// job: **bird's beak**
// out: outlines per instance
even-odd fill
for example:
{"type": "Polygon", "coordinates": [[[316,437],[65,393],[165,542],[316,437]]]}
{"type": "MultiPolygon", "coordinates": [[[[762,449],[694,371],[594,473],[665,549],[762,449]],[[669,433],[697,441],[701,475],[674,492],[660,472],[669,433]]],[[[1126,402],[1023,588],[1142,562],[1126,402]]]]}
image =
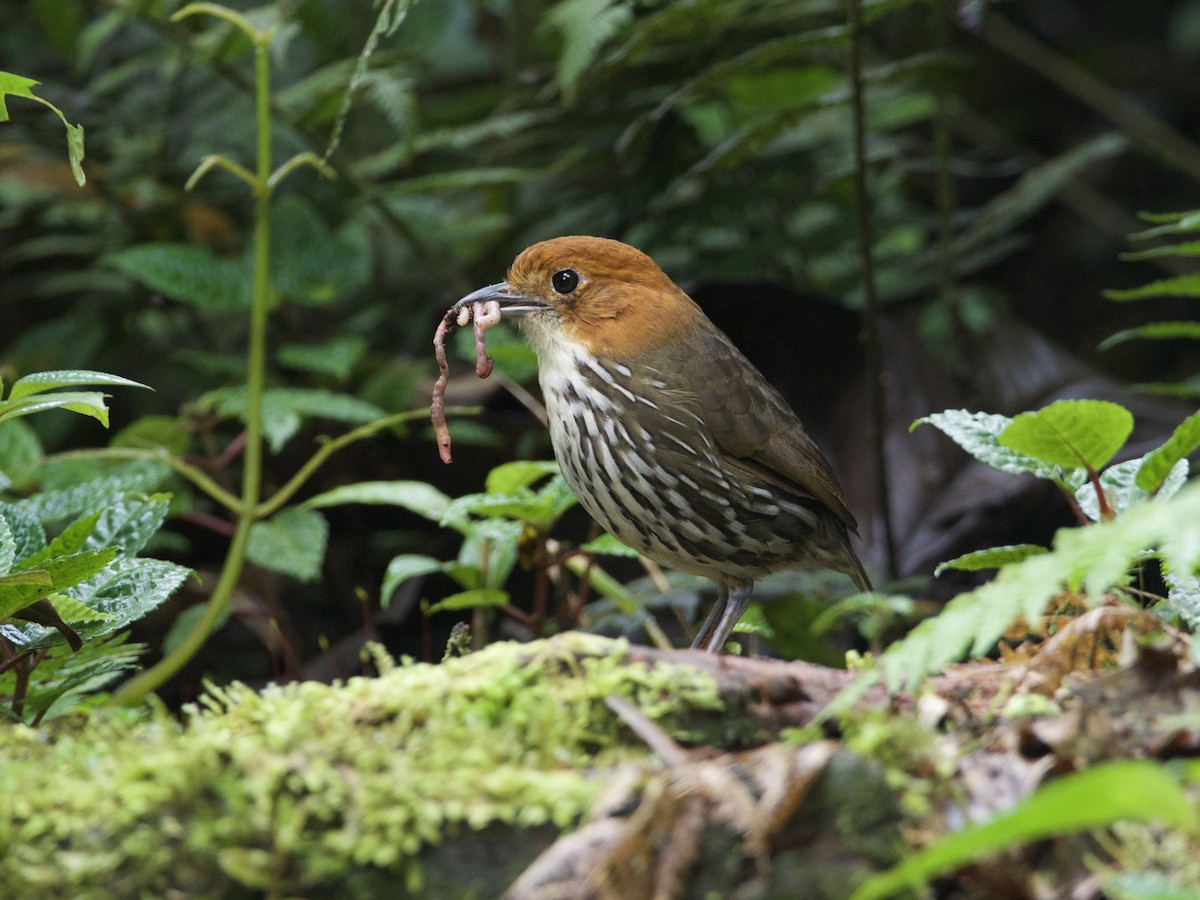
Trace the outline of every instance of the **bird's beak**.
{"type": "Polygon", "coordinates": [[[528,297],[515,290],[506,282],[500,282],[479,289],[469,294],[453,305],[455,309],[471,306],[476,303],[492,301],[497,301],[500,305],[502,318],[519,318],[547,308],[546,304],[528,297]]]}

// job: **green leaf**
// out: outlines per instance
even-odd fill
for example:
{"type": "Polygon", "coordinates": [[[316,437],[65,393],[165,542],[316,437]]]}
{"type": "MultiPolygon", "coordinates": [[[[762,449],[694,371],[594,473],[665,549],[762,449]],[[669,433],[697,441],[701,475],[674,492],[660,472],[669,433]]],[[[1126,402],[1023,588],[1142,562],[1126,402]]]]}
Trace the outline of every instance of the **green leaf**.
{"type": "Polygon", "coordinates": [[[1059,400],[1037,411],[1019,414],[999,436],[999,444],[1014,451],[1050,464],[1070,468],[1082,467],[1094,471],[1098,470],[1124,445],[1133,427],[1133,418],[1129,411],[1115,403],[1096,400],[1059,400]]]}
{"type": "MultiPolygon", "coordinates": [[[[278,452],[298,431],[305,417],[329,419],[356,424],[363,424],[383,417],[387,414],[378,406],[348,394],[343,394],[321,389],[275,388],[263,391],[261,413],[265,437],[273,452],[278,452]]],[[[216,389],[203,395],[198,402],[203,408],[211,408],[224,415],[236,416],[244,420],[246,412],[246,391],[244,387],[216,389]]]]}
{"type": "Polygon", "coordinates": [[[1167,766],[1157,762],[1124,760],[1101,764],[1045,784],[1019,806],[984,823],[968,826],[911,855],[889,871],[870,877],[852,896],[852,900],[873,900],[901,892],[981,858],[1029,842],[1095,828],[1101,828],[1123,820],[1154,822],[1195,835],[1200,826],[1186,789],[1167,766]]]}
{"type": "Polygon", "coordinates": [[[1004,415],[973,412],[962,410],[948,410],[916,420],[910,427],[910,431],[922,424],[930,424],[939,429],[975,458],[999,470],[1013,474],[1031,473],[1041,478],[1056,479],[1061,474],[1058,468],[1024,454],[1017,453],[999,443],[999,436],[1013,421],[1004,415]]]}
{"type": "MultiPolygon", "coordinates": [[[[1152,500],[1151,494],[1136,484],[1136,479],[1143,462],[1140,458],[1126,461],[1109,467],[1098,477],[1110,509],[1119,516],[1134,505],[1152,500]]],[[[1075,493],[1078,504],[1087,517],[1093,521],[1100,521],[1098,501],[1094,487],[1089,481],[1079,486],[1075,493]]],[[[1188,461],[1180,458],[1165,480],[1161,494],[1165,498],[1177,493],[1186,480],[1188,472],[1188,461]]]]}
{"type": "Polygon", "coordinates": [[[417,481],[378,481],[354,483],[335,488],[309,498],[301,504],[301,508],[312,509],[354,503],[399,506],[435,522],[441,521],[451,501],[449,497],[431,485],[417,481]]]}
{"type": "Polygon", "coordinates": [[[148,287],[173,299],[208,309],[227,311],[248,309],[250,305],[250,275],[243,262],[215,257],[208,249],[188,244],[168,243],[153,243],[130,247],[105,257],[106,263],[148,287]]]}
{"type": "Polygon", "coordinates": [[[546,23],[563,33],[557,76],[558,85],[568,103],[573,101],[579,81],[585,73],[592,69],[602,45],[634,20],[632,8],[617,0],[563,0],[546,13],[546,23]]]}
{"type": "Polygon", "coordinates": [[[1194,882],[1182,883],[1165,873],[1149,871],[1127,871],[1117,873],[1105,878],[1102,884],[1102,895],[1110,900],[1195,900],[1196,892],[1194,882]]]}
{"type": "MultiPolygon", "coordinates": [[[[39,567],[50,575],[54,591],[59,591],[78,585],[102,571],[115,558],[117,551],[113,549],[85,551],[42,561],[39,567]]],[[[0,619],[9,616],[45,596],[48,592],[43,584],[0,584],[0,619]]]]}
{"type": "Polygon", "coordinates": [[[280,348],[276,357],[281,365],[291,368],[330,376],[340,382],[346,381],[357,363],[362,357],[367,348],[367,341],[359,335],[338,336],[320,344],[289,344],[280,348]]]}
{"type": "Polygon", "coordinates": [[[0,520],[4,521],[12,540],[15,561],[19,561],[37,552],[46,546],[46,536],[38,519],[25,503],[8,503],[0,502],[0,520]]]}
{"type": "Polygon", "coordinates": [[[1136,481],[1138,487],[1147,492],[1157,492],[1178,461],[1184,459],[1200,446],[1200,411],[1185,419],[1162,446],[1146,454],[1138,471],[1136,481]]]}
{"type": "MultiPolygon", "coordinates": [[[[93,512],[75,521],[41,550],[24,557],[19,564],[20,569],[31,569],[39,566],[46,560],[73,554],[85,549],[88,540],[96,529],[96,525],[100,518],[101,512],[93,512]]],[[[90,549],[101,549],[94,547],[90,549]]]]}
{"type": "Polygon", "coordinates": [[[516,461],[503,464],[492,469],[489,473],[485,482],[485,491],[490,494],[511,494],[523,488],[527,488],[540,479],[559,472],[558,462],[552,461],[516,461]]]}
{"type": "Polygon", "coordinates": [[[1128,583],[1131,565],[1146,558],[1147,551],[1155,547],[1169,572],[1191,572],[1200,562],[1200,482],[1184,486],[1175,497],[1131,507],[1122,516],[1083,528],[1063,529],[1056,533],[1053,550],[1001,568],[994,580],[950,600],[937,616],[922,621],[903,638],[890,645],[875,667],[893,692],[968,655],[974,657],[987,652],[1019,616],[1031,621],[1043,614],[1046,606],[1066,585],[1069,590],[1085,590],[1088,602],[1097,603],[1112,586],[1128,583]]]}
{"type": "Polygon", "coordinates": [[[251,562],[268,569],[290,575],[301,581],[309,581],[318,577],[323,562],[329,526],[323,516],[312,510],[293,507],[284,510],[265,521],[256,523],[251,530],[246,556],[251,562]]]}
{"type": "Polygon", "coordinates": [[[42,458],[44,454],[43,448],[35,430],[26,422],[14,418],[0,421],[0,471],[7,469],[26,466],[42,458]]]}
{"type": "Polygon", "coordinates": [[[603,555],[623,557],[638,557],[638,552],[629,547],[611,535],[606,533],[581,545],[579,549],[585,552],[597,555],[603,555]]]}
{"type": "Polygon", "coordinates": [[[92,417],[100,421],[104,427],[108,427],[109,412],[105,402],[106,395],[96,392],[60,392],[52,394],[0,402],[0,418],[14,418],[53,409],[60,408],[92,417]]]}
{"type": "Polygon", "coordinates": [[[11,586],[28,586],[35,585],[50,590],[53,586],[53,579],[49,572],[43,569],[33,569],[14,572],[0,576],[0,596],[2,596],[5,589],[11,586]]]}
{"type": "Polygon", "coordinates": [[[363,255],[330,231],[312,204],[297,194],[285,194],[277,201],[273,212],[270,260],[273,287],[281,297],[312,304],[326,303],[343,296],[365,281],[367,275],[363,255]]]}
{"type": "Polygon", "coordinates": [[[934,575],[937,576],[947,569],[953,569],[965,571],[976,571],[1000,568],[1006,565],[1017,562],[1034,555],[1047,552],[1046,548],[1032,544],[1020,544],[1000,546],[971,552],[942,563],[936,567],[934,575]]]}
{"type": "Polygon", "coordinates": [[[47,598],[58,614],[65,622],[73,624],[110,620],[116,618],[108,613],[93,609],[62,593],[51,593],[47,598]]]}
{"type": "Polygon", "coordinates": [[[453,526],[464,521],[471,515],[495,519],[504,518],[528,523],[539,528],[547,528],[576,503],[576,499],[561,475],[557,475],[537,492],[525,489],[506,494],[472,494],[457,498],[451,502],[442,519],[442,524],[453,526]]]}
{"type": "Polygon", "coordinates": [[[9,113],[4,99],[6,95],[16,96],[28,99],[38,100],[32,89],[38,85],[38,81],[14,74],[0,71],[0,122],[9,122],[9,113]]]}
{"type": "Polygon", "coordinates": [[[428,614],[446,611],[470,609],[485,607],[498,607],[506,605],[509,601],[509,594],[503,590],[482,588],[457,593],[449,596],[429,607],[428,614]]]}
{"type": "MultiPolygon", "coordinates": [[[[98,621],[81,623],[76,630],[87,641],[117,631],[142,618],[169,598],[192,571],[171,562],[152,559],[121,557],[97,575],[65,591],[70,597],[97,612],[112,617],[98,621]]],[[[35,625],[23,625],[21,629],[33,647],[54,643],[55,636],[46,634],[47,630],[35,625]]]]}
{"type": "Polygon", "coordinates": [[[57,370],[32,373],[17,380],[13,385],[7,399],[11,401],[46,391],[66,387],[77,387],[101,385],[136,387],[149,389],[147,385],[118,376],[92,370],[57,370]]]}
{"type": "Polygon", "coordinates": [[[1159,280],[1132,289],[1120,290],[1106,290],[1101,293],[1105,298],[1116,301],[1125,301],[1169,297],[1184,297],[1193,298],[1200,297],[1200,273],[1192,273],[1159,280]]]}
{"type": "Polygon", "coordinates": [[[82,126],[72,125],[66,118],[64,113],[51,103],[35,95],[32,88],[38,85],[37,81],[6,72],[0,72],[0,122],[9,121],[9,113],[4,99],[6,94],[33,100],[51,109],[60,119],[66,128],[68,147],[68,159],[77,184],[82,187],[87,180],[81,165],[84,157],[84,130],[82,126]]]}
{"type": "Polygon", "coordinates": [[[406,554],[394,557],[388,564],[380,591],[380,604],[384,607],[388,606],[395,591],[406,581],[412,578],[443,571],[447,564],[432,557],[414,554],[406,554]]]}
{"type": "Polygon", "coordinates": [[[1168,621],[1178,619],[1193,633],[1200,628],[1200,577],[1193,574],[1179,574],[1164,570],[1163,576],[1168,588],[1168,597],[1153,607],[1152,611],[1161,618],[1168,621]]]}
{"type": "Polygon", "coordinates": [[[121,474],[91,479],[64,489],[43,491],[19,502],[19,506],[40,522],[53,522],[76,518],[90,511],[100,509],[115,503],[128,492],[147,490],[159,484],[170,470],[161,463],[146,468],[138,467],[121,474]]]}
{"type": "MultiPolygon", "coordinates": [[[[78,652],[68,652],[64,645],[53,646],[38,665],[25,697],[26,721],[30,722],[41,713],[44,721],[67,714],[74,710],[87,695],[102,689],[122,673],[134,667],[145,646],[140,644],[123,645],[128,635],[122,634],[106,640],[88,641],[78,652]]],[[[0,694],[11,695],[13,685],[11,673],[0,677],[0,694]]]]}
{"type": "Polygon", "coordinates": [[[0,514],[0,575],[3,575],[11,570],[16,560],[17,545],[10,526],[6,518],[0,514]]]}
{"type": "Polygon", "coordinates": [[[1156,247],[1140,251],[1130,252],[1120,254],[1119,259],[1126,261],[1141,261],[1158,258],[1180,256],[1188,257],[1200,256],[1200,241],[1193,240],[1184,242],[1156,247]]]}
{"type": "Polygon", "coordinates": [[[1192,321],[1163,321],[1123,330],[1113,334],[1098,344],[1096,348],[1102,352],[1127,341],[1139,339],[1155,340],[1178,339],[1200,340],[1200,322],[1192,321]]]}
{"type": "Polygon", "coordinates": [[[126,497],[105,507],[101,513],[88,543],[91,548],[118,547],[127,555],[132,556],[140,552],[161,526],[168,512],[172,495],[161,493],[142,498],[126,497]]]}

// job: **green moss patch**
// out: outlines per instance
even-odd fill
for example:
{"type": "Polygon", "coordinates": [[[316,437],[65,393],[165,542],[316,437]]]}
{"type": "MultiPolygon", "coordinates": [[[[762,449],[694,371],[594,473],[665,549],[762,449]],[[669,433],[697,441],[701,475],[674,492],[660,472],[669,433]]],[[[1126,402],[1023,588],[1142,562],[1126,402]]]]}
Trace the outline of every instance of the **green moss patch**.
{"type": "MultiPolygon", "coordinates": [[[[607,695],[623,696],[684,740],[671,723],[676,713],[720,708],[712,679],[686,667],[624,663],[625,643],[572,633],[532,644],[501,644],[440,665],[402,663],[374,678],[353,678],[343,684],[298,683],[257,692],[240,685],[214,690],[179,723],[170,716],[105,712],[40,731],[14,725],[0,730],[0,878],[7,896],[135,897],[183,891],[189,896],[293,895],[368,896],[385,887],[419,894],[432,890],[433,871],[422,863],[447,835],[468,831],[488,834],[497,825],[555,833],[575,823],[603,784],[605,770],[645,754],[638,742],[622,743],[622,726],[603,704],[607,695]]],[[[464,884],[437,890],[439,897],[477,894],[463,870],[464,884]]],[[[532,859],[535,841],[513,841],[507,838],[516,865],[527,844],[532,859]]]]}

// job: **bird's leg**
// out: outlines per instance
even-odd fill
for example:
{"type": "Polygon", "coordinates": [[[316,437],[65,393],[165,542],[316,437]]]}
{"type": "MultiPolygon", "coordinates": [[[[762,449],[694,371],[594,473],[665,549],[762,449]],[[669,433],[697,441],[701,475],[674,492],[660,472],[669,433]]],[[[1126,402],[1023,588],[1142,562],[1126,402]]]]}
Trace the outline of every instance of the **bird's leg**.
{"type": "MultiPolygon", "coordinates": [[[[752,582],[726,589],[727,598],[724,604],[720,620],[703,646],[707,652],[719,652],[723,649],[735,626],[748,607],[749,600],[753,587],[752,582]]],[[[708,622],[703,633],[708,631],[708,622]]]]}
{"type": "Polygon", "coordinates": [[[711,633],[721,619],[729,594],[728,586],[721,581],[716,584],[717,590],[717,599],[711,611],[698,632],[691,646],[692,649],[704,649],[708,643],[711,633]]]}

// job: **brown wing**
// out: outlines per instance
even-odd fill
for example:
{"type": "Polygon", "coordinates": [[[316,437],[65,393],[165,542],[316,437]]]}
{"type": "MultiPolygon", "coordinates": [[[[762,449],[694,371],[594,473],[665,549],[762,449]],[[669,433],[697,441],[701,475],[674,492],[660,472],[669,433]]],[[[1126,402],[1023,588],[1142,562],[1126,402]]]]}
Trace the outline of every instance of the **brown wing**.
{"type": "Polygon", "coordinates": [[[826,458],[781,395],[762,376],[723,333],[714,328],[701,330],[684,342],[687,346],[679,363],[694,384],[703,386],[698,390],[699,412],[716,442],[732,463],[743,467],[768,482],[801,497],[818,500],[851,530],[856,532],[856,522],[845,503],[842,490],[826,458]]]}

